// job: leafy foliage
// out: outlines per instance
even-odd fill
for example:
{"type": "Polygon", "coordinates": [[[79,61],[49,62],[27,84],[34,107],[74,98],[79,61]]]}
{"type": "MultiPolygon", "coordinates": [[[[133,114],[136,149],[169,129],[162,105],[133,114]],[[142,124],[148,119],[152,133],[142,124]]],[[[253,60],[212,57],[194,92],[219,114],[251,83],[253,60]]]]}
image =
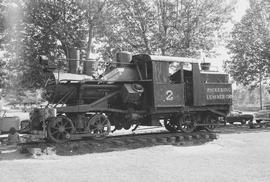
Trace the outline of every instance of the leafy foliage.
{"type": "Polygon", "coordinates": [[[57,58],[69,58],[69,48],[75,48],[86,51],[88,58],[92,50],[95,41],[98,43],[97,52],[101,54],[104,60],[110,60],[114,58],[116,52],[125,50],[130,52],[178,56],[195,56],[200,54],[201,50],[210,51],[217,43],[218,32],[224,23],[226,23],[230,18],[233,8],[231,4],[227,5],[221,0],[154,0],[150,1],[144,0],[86,0],[76,1],[72,0],[58,1],[41,1],[21,0],[18,6],[22,13],[21,14],[22,19],[14,24],[13,38],[9,39],[6,48],[10,55],[10,59],[9,69],[13,71],[23,87],[32,88],[42,87],[44,82],[43,73],[38,63],[38,56],[43,54],[48,56],[51,60],[55,60],[57,64],[64,64],[57,58]]]}
{"type": "Polygon", "coordinates": [[[0,47],[3,42],[5,38],[6,34],[6,29],[7,29],[6,25],[5,12],[6,12],[5,9],[6,9],[4,3],[4,1],[2,0],[0,0],[0,47]]]}
{"type": "MultiPolygon", "coordinates": [[[[5,6],[3,4],[3,0],[0,0],[0,54],[1,56],[1,51],[3,51],[3,49],[2,44],[5,38],[6,34],[6,27],[5,23],[6,25],[5,18],[5,6]]],[[[6,66],[6,62],[0,57],[0,87],[1,89],[5,84],[5,82],[4,77],[6,76],[5,67],[6,66]]]]}
{"type": "Polygon", "coordinates": [[[85,46],[85,38],[86,32],[84,26],[84,13],[75,1],[32,1],[28,0],[26,4],[24,12],[25,31],[24,34],[25,39],[23,41],[24,51],[21,56],[24,63],[25,72],[23,78],[24,86],[29,87],[39,87],[43,86],[43,77],[44,73],[42,72],[41,67],[38,63],[38,55],[47,55],[50,59],[55,60],[59,58],[68,56],[69,49],[75,47],[79,49],[85,46]]]}
{"type": "Polygon", "coordinates": [[[101,19],[100,17],[106,0],[102,1],[92,1],[88,0],[78,1],[69,0],[63,1],[32,1],[28,0],[26,4],[24,20],[25,20],[25,38],[23,43],[25,52],[22,56],[26,70],[23,79],[24,86],[29,87],[42,87],[44,84],[44,74],[41,69],[41,67],[38,63],[38,55],[47,55],[51,60],[55,60],[57,65],[66,65],[67,61],[59,61],[59,58],[70,58],[70,49],[75,49],[84,50],[89,57],[92,45],[92,40],[96,26],[100,24],[101,19]]]}
{"type": "MultiPolygon", "coordinates": [[[[256,110],[260,109],[260,89],[258,88],[252,89],[252,90],[247,87],[241,87],[239,86],[233,90],[233,107],[237,108],[241,108],[258,109],[256,110]]],[[[263,103],[265,104],[270,102],[270,95],[268,91],[267,93],[267,88],[266,84],[263,84],[262,87],[262,95],[263,103]]]]}
{"type": "Polygon", "coordinates": [[[231,34],[232,38],[229,43],[227,47],[228,47],[232,55],[231,61],[227,63],[228,70],[234,79],[244,85],[250,85],[253,87],[257,85],[264,78],[269,77],[270,43],[270,13],[270,2],[266,0],[256,1],[255,0],[250,2],[251,3],[250,8],[240,22],[235,25],[233,30],[231,34]]]}
{"type": "Polygon", "coordinates": [[[1,32],[0,43],[0,61],[1,69],[0,67],[1,83],[1,87],[13,87],[14,85],[18,85],[18,79],[20,75],[19,71],[20,67],[20,61],[18,56],[21,49],[20,43],[22,40],[21,32],[22,30],[22,22],[20,18],[21,12],[17,10],[19,9],[21,5],[18,1],[17,3],[4,0],[0,2],[0,10],[1,8],[0,16],[1,26],[0,24],[1,29],[0,34],[1,32]]]}
{"type": "Polygon", "coordinates": [[[133,52],[142,52],[154,54],[181,56],[195,56],[199,54],[201,50],[210,51],[217,43],[217,33],[225,22],[227,22],[230,18],[233,8],[231,4],[227,5],[221,0],[208,0],[210,1],[196,0],[152,0],[154,1],[138,0],[131,1],[125,0],[110,1],[109,15],[113,15],[105,21],[104,34],[99,40],[104,42],[105,46],[101,50],[102,52],[107,54],[107,56],[112,56],[116,52],[120,50],[125,50],[133,52]]]}

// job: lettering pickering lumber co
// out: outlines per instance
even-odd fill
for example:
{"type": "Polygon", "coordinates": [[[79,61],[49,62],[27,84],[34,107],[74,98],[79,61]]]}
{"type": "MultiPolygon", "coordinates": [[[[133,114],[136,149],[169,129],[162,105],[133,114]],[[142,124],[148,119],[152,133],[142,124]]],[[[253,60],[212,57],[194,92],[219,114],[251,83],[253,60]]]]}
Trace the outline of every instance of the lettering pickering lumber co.
{"type": "Polygon", "coordinates": [[[223,100],[228,99],[232,99],[232,95],[226,95],[222,94],[220,95],[207,95],[206,98],[207,100],[211,100],[220,99],[222,100],[225,99],[223,100]]]}
{"type": "Polygon", "coordinates": [[[207,93],[220,93],[229,92],[230,93],[231,92],[231,88],[207,88],[207,93]]]}

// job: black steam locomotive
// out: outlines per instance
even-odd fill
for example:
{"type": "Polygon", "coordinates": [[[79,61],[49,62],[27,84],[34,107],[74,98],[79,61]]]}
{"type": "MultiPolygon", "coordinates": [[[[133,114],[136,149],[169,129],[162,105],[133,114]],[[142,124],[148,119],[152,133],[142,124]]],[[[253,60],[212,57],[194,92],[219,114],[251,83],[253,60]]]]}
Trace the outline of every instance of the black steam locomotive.
{"type": "MultiPolygon", "coordinates": [[[[68,140],[73,137],[91,136],[97,139],[101,139],[109,135],[111,130],[130,129],[133,125],[136,129],[139,125],[150,126],[160,126],[162,121],[168,131],[175,132],[180,130],[183,132],[192,132],[196,129],[200,129],[213,130],[218,123],[218,117],[224,117],[229,112],[232,101],[232,93],[231,84],[228,83],[228,75],[223,73],[209,71],[207,66],[203,64],[200,65],[195,59],[188,58],[161,56],[156,56],[144,54],[132,55],[126,52],[121,52],[117,54],[117,61],[113,63],[116,66],[99,79],[94,79],[90,76],[67,73],[57,73],[49,72],[49,76],[46,85],[46,90],[44,94],[45,99],[50,103],[47,107],[34,109],[30,115],[30,132],[49,139],[56,142],[62,142],[68,140]]],[[[46,67],[47,63],[42,65],[46,67]]]]}

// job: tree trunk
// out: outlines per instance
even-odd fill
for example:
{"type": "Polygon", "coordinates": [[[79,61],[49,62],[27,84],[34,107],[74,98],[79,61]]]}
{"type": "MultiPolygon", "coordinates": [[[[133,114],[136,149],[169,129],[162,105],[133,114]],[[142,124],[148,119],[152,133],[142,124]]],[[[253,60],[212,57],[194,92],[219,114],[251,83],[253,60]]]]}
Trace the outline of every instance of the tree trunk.
{"type": "Polygon", "coordinates": [[[151,51],[149,47],[149,43],[147,38],[145,34],[146,33],[143,33],[143,37],[145,45],[146,50],[148,54],[151,54],[151,51]]]}
{"type": "Polygon", "coordinates": [[[93,26],[90,20],[89,22],[89,30],[88,34],[89,38],[88,40],[87,47],[86,59],[90,59],[91,50],[92,46],[93,32],[93,26]]]}

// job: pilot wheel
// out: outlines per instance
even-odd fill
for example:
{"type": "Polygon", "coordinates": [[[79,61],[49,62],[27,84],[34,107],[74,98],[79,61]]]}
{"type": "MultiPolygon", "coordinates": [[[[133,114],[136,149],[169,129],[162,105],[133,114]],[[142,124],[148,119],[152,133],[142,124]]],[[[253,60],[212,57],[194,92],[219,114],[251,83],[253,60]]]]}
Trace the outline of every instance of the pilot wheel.
{"type": "Polygon", "coordinates": [[[74,128],[73,124],[71,120],[65,116],[58,116],[50,119],[47,129],[49,138],[49,139],[57,143],[62,143],[67,141],[70,140],[70,139],[72,132],[73,134],[74,128]]]}

